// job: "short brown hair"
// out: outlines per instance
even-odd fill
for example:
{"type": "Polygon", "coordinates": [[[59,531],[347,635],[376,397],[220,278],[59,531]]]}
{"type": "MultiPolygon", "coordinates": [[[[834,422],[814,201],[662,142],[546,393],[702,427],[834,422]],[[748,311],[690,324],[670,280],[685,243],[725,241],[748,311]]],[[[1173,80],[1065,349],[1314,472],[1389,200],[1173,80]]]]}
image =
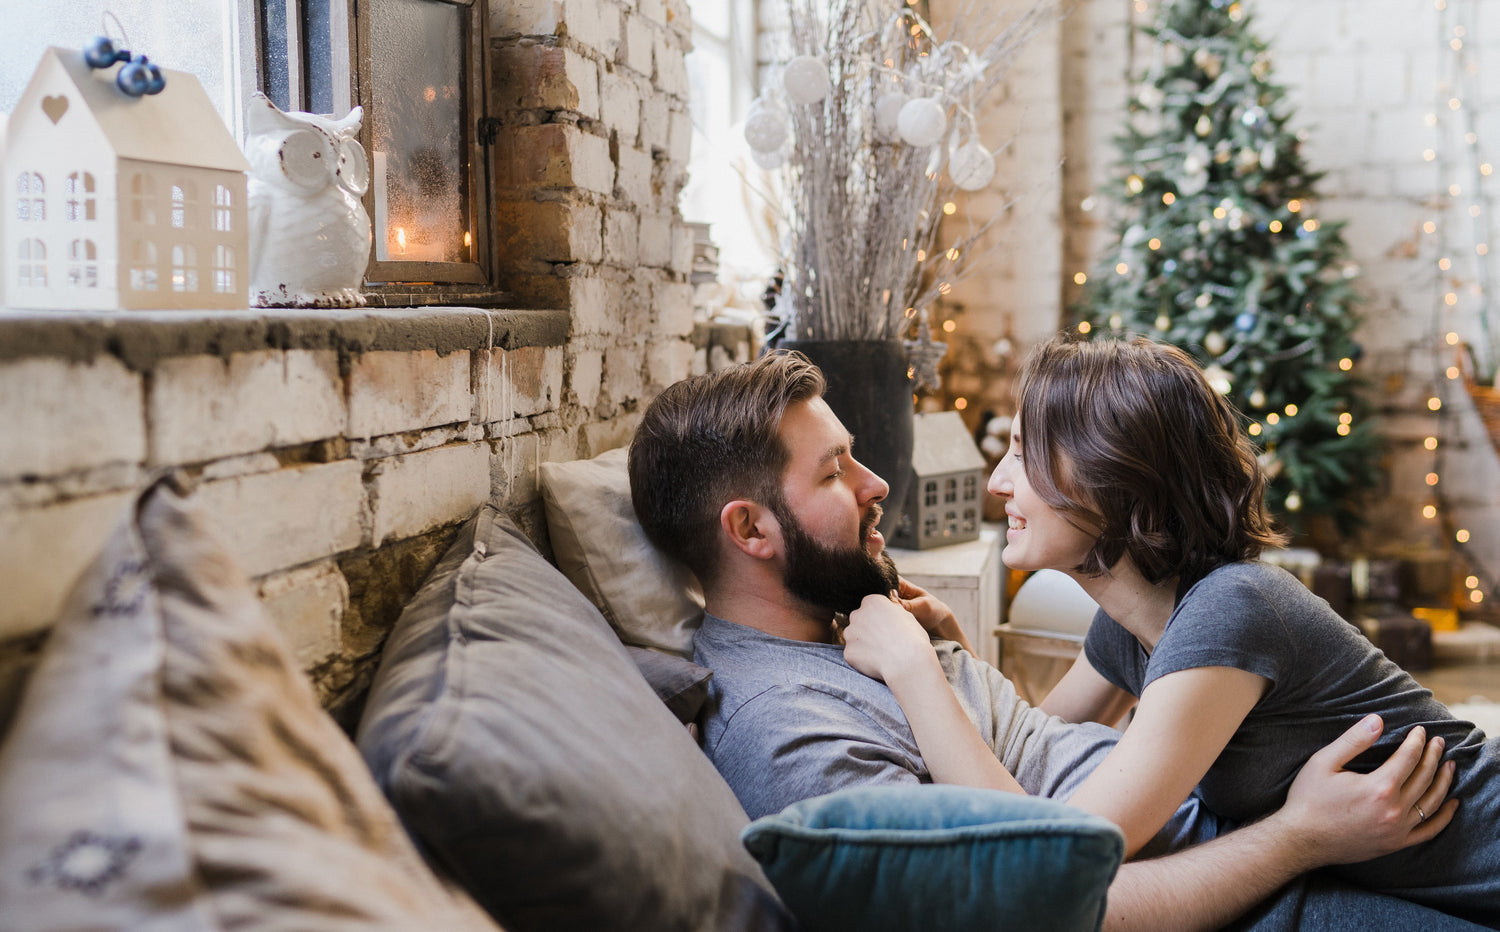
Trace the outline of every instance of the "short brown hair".
{"type": "Polygon", "coordinates": [[[775,509],[781,505],[781,480],[790,456],[778,434],[787,405],[820,397],[826,388],[821,371],[801,354],[777,350],[751,362],[681,381],[665,389],[649,406],[629,448],[629,469],[633,508],[648,538],[665,552],[687,565],[706,583],[711,581],[718,564],[719,516],[724,503],[742,497],[775,509]]]}
{"type": "Polygon", "coordinates": [[[1195,361],[1178,348],[1144,339],[1083,341],[1060,337],[1035,348],[1025,362],[1017,386],[1026,477],[1041,498],[1080,526],[1099,530],[1097,540],[1077,570],[1091,576],[1106,573],[1127,553],[1145,578],[1154,584],[1176,577],[1185,588],[1222,564],[1256,558],[1265,547],[1285,543],[1264,505],[1266,480],[1237,411],[1209,382],[1195,361]]]}

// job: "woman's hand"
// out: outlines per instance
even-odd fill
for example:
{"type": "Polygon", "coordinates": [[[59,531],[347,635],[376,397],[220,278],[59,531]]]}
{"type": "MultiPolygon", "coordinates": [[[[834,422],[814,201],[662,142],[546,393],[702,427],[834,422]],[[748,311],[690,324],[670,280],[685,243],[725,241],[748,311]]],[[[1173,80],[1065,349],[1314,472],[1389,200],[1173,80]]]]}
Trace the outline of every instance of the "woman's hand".
{"type": "Polygon", "coordinates": [[[900,604],[913,615],[922,627],[932,636],[954,641],[971,654],[978,656],[958,622],[952,610],[944,602],[904,578],[900,578],[897,594],[900,604]]]}
{"type": "Polygon", "coordinates": [[[925,664],[937,665],[929,634],[917,618],[893,597],[872,594],[864,598],[860,607],[849,615],[849,623],[843,632],[845,646],[844,655],[847,662],[859,672],[888,684],[915,668],[925,664]]]}

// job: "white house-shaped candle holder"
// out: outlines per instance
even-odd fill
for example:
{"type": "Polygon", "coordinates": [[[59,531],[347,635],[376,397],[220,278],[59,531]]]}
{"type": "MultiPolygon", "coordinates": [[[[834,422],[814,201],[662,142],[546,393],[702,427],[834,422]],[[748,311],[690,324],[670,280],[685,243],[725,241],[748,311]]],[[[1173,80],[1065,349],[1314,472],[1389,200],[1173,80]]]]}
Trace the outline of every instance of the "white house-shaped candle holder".
{"type": "Polygon", "coordinates": [[[915,415],[914,420],[913,475],[902,516],[891,542],[893,546],[908,549],[923,549],[977,540],[980,535],[986,463],[958,412],[947,411],[915,415]]]}
{"type": "Polygon", "coordinates": [[[246,308],[249,264],[246,201],[246,159],[197,79],[189,73],[163,70],[167,85],[160,94],[128,97],[114,82],[119,66],[90,70],[81,51],[51,48],[45,52],[8,121],[0,149],[3,183],[0,187],[0,255],[5,303],[12,308],[68,310],[246,308]]]}

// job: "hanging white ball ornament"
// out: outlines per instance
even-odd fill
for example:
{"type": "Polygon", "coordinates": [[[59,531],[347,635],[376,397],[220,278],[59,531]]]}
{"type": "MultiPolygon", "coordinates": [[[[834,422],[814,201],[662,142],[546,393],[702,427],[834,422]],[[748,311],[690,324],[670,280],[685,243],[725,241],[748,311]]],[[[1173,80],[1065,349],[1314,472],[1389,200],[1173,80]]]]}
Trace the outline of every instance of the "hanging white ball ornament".
{"type": "Polygon", "coordinates": [[[898,118],[898,131],[901,138],[908,144],[918,147],[933,146],[941,140],[947,128],[947,119],[944,107],[934,98],[920,97],[910,100],[901,107],[898,118]]]}
{"type": "Polygon", "coordinates": [[[1224,336],[1217,331],[1210,331],[1205,335],[1204,342],[1204,347],[1211,355],[1218,356],[1225,352],[1227,346],[1227,342],[1224,336]]]}
{"type": "Polygon", "coordinates": [[[784,68],[782,78],[784,87],[789,99],[798,104],[809,105],[825,99],[830,89],[830,77],[827,67],[820,58],[810,55],[800,55],[791,59],[784,68]]]}
{"type": "Polygon", "coordinates": [[[763,152],[752,149],[751,154],[752,161],[763,170],[771,171],[781,167],[787,160],[787,151],[783,148],[768,152],[763,152]]]}
{"type": "Polygon", "coordinates": [[[900,112],[910,98],[904,93],[897,90],[881,95],[877,100],[875,106],[875,131],[878,138],[885,142],[895,142],[899,137],[898,124],[900,112]]]}
{"type": "Polygon", "coordinates": [[[948,172],[956,187],[965,191],[977,191],[987,186],[993,178],[996,170],[993,156],[978,142],[972,141],[950,152],[948,172]]]}
{"type": "Polygon", "coordinates": [[[776,107],[759,106],[752,109],[745,122],[744,137],[752,150],[761,153],[773,153],[781,149],[788,137],[788,128],[785,114],[776,107]]]}

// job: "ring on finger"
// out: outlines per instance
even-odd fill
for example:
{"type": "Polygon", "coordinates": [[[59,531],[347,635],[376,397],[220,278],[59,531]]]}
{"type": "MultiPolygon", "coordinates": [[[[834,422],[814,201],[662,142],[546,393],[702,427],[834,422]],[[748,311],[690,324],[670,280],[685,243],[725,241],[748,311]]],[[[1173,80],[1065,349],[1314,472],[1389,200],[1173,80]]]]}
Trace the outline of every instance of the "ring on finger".
{"type": "Polygon", "coordinates": [[[1418,813],[1419,817],[1419,821],[1425,821],[1428,816],[1419,804],[1416,804],[1415,807],[1418,813]]]}

